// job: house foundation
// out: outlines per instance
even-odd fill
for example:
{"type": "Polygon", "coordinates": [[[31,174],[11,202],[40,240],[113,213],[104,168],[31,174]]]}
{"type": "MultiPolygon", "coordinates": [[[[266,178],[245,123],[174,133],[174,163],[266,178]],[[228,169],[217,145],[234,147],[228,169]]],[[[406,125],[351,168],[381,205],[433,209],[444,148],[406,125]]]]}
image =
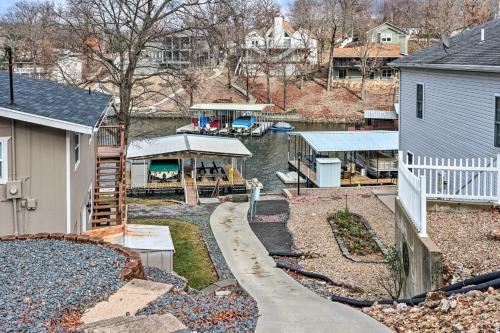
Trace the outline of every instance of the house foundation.
{"type": "Polygon", "coordinates": [[[404,273],[403,289],[400,298],[407,298],[442,287],[442,275],[443,257],[440,250],[430,237],[421,237],[398,198],[396,198],[396,206],[395,215],[396,219],[395,232],[395,243],[402,256],[404,273]]]}

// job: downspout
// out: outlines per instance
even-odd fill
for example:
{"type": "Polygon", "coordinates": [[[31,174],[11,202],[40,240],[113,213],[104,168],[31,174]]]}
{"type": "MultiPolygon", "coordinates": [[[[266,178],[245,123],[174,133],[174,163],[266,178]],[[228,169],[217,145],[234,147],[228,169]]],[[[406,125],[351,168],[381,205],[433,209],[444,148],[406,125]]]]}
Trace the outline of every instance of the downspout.
{"type": "MultiPolygon", "coordinates": [[[[5,51],[8,58],[9,78],[10,105],[15,105],[14,99],[13,76],[12,48],[9,45],[5,46],[5,51]]],[[[15,181],[17,177],[16,170],[16,156],[15,133],[15,121],[16,120],[12,119],[11,124],[11,140],[12,164],[12,180],[15,181]]],[[[17,199],[12,199],[13,207],[13,216],[14,230],[14,234],[18,235],[19,226],[18,226],[17,203],[17,199]]]]}
{"type": "MultiPolygon", "coordinates": [[[[12,180],[15,181],[17,177],[16,170],[16,157],[15,136],[15,120],[12,119],[11,124],[11,142],[12,164],[12,180]]],[[[17,203],[17,198],[12,200],[13,206],[13,212],[14,234],[18,235],[19,226],[18,225],[17,203]]]]}

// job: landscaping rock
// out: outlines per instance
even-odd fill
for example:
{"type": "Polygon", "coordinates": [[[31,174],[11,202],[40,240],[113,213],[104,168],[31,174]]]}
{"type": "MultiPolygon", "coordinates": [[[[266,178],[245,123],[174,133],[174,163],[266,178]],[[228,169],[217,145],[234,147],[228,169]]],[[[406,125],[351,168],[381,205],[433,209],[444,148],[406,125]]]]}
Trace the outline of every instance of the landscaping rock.
{"type": "Polygon", "coordinates": [[[0,332],[47,332],[58,327],[60,321],[65,313],[84,310],[105,299],[121,287],[126,282],[118,276],[125,264],[125,257],[108,248],[99,245],[88,243],[77,243],[52,239],[30,239],[26,240],[14,240],[0,243],[0,332]]]}
{"type": "Polygon", "coordinates": [[[147,279],[151,280],[151,281],[164,283],[173,285],[175,289],[184,290],[187,288],[187,280],[184,278],[173,273],[169,273],[159,268],[155,267],[145,267],[144,269],[147,279]]]}
{"type": "Polygon", "coordinates": [[[241,332],[254,331],[256,325],[258,314],[257,304],[250,296],[240,289],[235,289],[229,296],[221,297],[214,296],[192,291],[190,292],[174,291],[160,298],[138,313],[138,315],[143,315],[171,313],[192,330],[200,333],[205,332],[221,333],[226,332],[241,332]]]}

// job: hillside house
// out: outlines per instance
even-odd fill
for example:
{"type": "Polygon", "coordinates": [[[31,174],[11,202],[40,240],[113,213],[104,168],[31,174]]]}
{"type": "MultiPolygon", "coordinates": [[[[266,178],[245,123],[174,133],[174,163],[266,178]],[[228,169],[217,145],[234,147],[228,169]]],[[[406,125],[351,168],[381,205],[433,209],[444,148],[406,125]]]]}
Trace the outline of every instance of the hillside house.
{"type": "Polygon", "coordinates": [[[429,202],[435,207],[445,205],[452,210],[458,206],[461,211],[474,210],[493,211],[500,203],[500,20],[498,19],[450,38],[448,43],[441,42],[413,54],[394,61],[391,65],[400,70],[400,148],[398,190],[398,198],[396,202],[396,242],[408,260],[407,280],[405,286],[405,295],[413,295],[439,286],[441,278],[441,262],[439,250],[428,236],[426,227],[429,202]]]}
{"type": "Polygon", "coordinates": [[[91,216],[96,178],[96,133],[112,101],[111,96],[49,81],[13,74],[13,100],[10,94],[8,73],[0,71],[0,235],[48,232],[79,233],[89,228],[91,216]]]}
{"type": "MultiPolygon", "coordinates": [[[[386,22],[368,31],[370,44],[368,48],[367,56],[370,69],[369,79],[376,79],[391,80],[397,77],[397,70],[387,64],[407,54],[408,50],[408,46],[409,34],[402,29],[390,23],[386,22]]],[[[333,53],[334,63],[334,77],[337,79],[361,79],[360,63],[364,57],[364,48],[357,44],[354,40],[353,42],[341,44],[341,47],[335,48],[333,53]]]]}
{"type": "Polygon", "coordinates": [[[206,38],[199,33],[186,31],[178,33],[172,34],[165,37],[160,41],[155,41],[148,43],[146,50],[143,51],[144,59],[140,64],[138,70],[138,74],[147,74],[153,71],[157,71],[167,68],[178,68],[194,66],[195,67],[208,66],[214,58],[214,51],[210,46],[206,38]]]}
{"type": "Polygon", "coordinates": [[[310,33],[302,29],[295,30],[288,21],[281,16],[276,16],[273,21],[273,25],[267,29],[263,30],[252,30],[246,35],[243,48],[244,52],[242,63],[247,64],[254,69],[264,62],[269,62],[275,64],[285,64],[287,67],[287,71],[292,73],[296,68],[296,64],[313,65],[317,64],[317,40],[312,37],[310,33]]]}

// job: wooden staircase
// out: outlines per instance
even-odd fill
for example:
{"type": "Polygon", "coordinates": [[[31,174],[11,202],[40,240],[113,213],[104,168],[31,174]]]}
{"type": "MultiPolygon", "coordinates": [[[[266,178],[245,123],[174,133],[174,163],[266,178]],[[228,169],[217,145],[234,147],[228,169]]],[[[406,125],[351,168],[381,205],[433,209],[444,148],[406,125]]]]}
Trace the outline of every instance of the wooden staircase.
{"type": "Polygon", "coordinates": [[[197,205],[198,203],[197,187],[193,179],[187,176],[184,180],[185,201],[187,205],[197,205]]]}
{"type": "Polygon", "coordinates": [[[118,225],[123,223],[126,217],[125,164],[126,157],[125,130],[123,126],[113,125],[108,126],[106,125],[100,127],[97,137],[96,158],[96,178],[94,196],[92,219],[92,227],[107,225],[118,225]]]}

